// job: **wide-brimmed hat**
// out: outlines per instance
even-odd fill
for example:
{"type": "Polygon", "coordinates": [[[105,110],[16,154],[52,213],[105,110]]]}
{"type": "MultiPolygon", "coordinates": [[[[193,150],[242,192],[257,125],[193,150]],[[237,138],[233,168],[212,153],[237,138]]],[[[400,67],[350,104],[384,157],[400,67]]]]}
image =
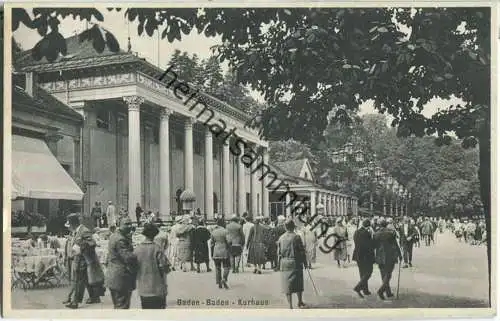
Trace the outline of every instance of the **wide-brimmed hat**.
{"type": "Polygon", "coordinates": [[[175,218],[175,222],[179,223],[180,222],[182,221],[183,217],[184,216],[176,216],[175,218]]]}
{"type": "Polygon", "coordinates": [[[282,215],[279,215],[277,218],[278,222],[284,222],[286,219],[286,217],[282,215]]]}
{"type": "Polygon", "coordinates": [[[80,217],[78,213],[72,213],[67,216],[67,221],[65,225],[66,226],[68,227],[72,225],[79,225],[80,223],[80,217]]]}

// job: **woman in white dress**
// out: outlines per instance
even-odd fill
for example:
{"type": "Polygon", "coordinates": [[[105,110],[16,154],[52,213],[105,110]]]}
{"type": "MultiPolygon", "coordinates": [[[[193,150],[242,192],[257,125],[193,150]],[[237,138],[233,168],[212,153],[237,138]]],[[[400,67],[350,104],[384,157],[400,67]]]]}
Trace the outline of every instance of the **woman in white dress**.
{"type": "Polygon", "coordinates": [[[167,257],[171,263],[172,269],[174,272],[177,265],[177,252],[178,244],[177,231],[179,230],[180,224],[181,219],[182,221],[182,216],[180,215],[175,218],[175,223],[172,227],[169,234],[168,235],[168,251],[167,257]]]}
{"type": "Polygon", "coordinates": [[[350,263],[352,258],[352,256],[354,249],[354,243],[353,236],[357,229],[357,225],[355,221],[355,219],[353,219],[347,223],[347,233],[348,238],[346,243],[347,247],[347,262],[350,263]]]}

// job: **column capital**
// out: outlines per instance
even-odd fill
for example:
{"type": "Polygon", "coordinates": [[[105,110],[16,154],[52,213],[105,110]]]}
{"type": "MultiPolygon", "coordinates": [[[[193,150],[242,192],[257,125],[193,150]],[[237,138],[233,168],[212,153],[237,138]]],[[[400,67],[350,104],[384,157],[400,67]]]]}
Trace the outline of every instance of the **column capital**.
{"type": "Polygon", "coordinates": [[[143,98],[145,97],[133,95],[135,96],[127,96],[123,97],[124,102],[127,104],[129,111],[139,111],[140,105],[144,103],[145,99],[143,98]]]}
{"type": "Polygon", "coordinates": [[[169,119],[169,118],[173,113],[173,111],[171,109],[167,108],[161,108],[160,111],[160,117],[163,121],[165,119],[169,119]]]}
{"type": "Polygon", "coordinates": [[[205,129],[205,137],[209,137],[212,138],[213,136],[213,134],[209,127],[207,126],[205,129]]]}
{"type": "Polygon", "coordinates": [[[195,117],[186,117],[184,123],[186,128],[191,127],[191,129],[194,123],[195,123],[196,119],[195,117]]]}

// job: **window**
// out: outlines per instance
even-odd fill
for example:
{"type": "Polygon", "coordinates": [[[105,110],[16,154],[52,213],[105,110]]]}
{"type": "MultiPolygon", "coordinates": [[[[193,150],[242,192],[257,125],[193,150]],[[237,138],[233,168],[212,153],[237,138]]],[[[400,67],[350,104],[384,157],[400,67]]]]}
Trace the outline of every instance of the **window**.
{"type": "Polygon", "coordinates": [[[304,174],[305,179],[309,179],[308,174],[306,171],[304,174]]]}
{"type": "Polygon", "coordinates": [[[98,109],[96,117],[96,125],[97,127],[102,129],[109,130],[110,128],[110,113],[108,110],[102,109],[98,109]]]}

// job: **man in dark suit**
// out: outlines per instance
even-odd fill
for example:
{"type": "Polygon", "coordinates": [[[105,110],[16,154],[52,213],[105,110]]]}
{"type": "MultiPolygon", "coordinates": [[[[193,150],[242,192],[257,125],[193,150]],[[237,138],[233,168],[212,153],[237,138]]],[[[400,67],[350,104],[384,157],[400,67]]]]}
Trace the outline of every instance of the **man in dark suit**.
{"type": "Polygon", "coordinates": [[[239,223],[239,219],[235,214],[231,219],[229,224],[226,226],[227,234],[227,238],[230,245],[230,261],[233,273],[239,273],[239,268],[240,258],[242,253],[245,240],[242,227],[239,223]]]}
{"type": "Polygon", "coordinates": [[[354,290],[362,299],[363,295],[369,295],[371,294],[368,287],[368,281],[372,275],[375,258],[373,245],[373,241],[370,229],[370,219],[365,219],[362,224],[362,225],[354,234],[353,238],[354,242],[353,261],[356,261],[358,266],[360,276],[360,280],[354,288],[354,290]],[[363,291],[363,294],[360,292],[363,291]]]}
{"type": "Polygon", "coordinates": [[[403,268],[407,268],[408,266],[412,267],[412,258],[413,246],[418,236],[418,233],[415,226],[409,222],[409,218],[405,217],[399,229],[400,240],[400,244],[403,251],[404,264],[403,268]]]}
{"type": "Polygon", "coordinates": [[[95,251],[96,244],[89,229],[82,224],[78,214],[74,213],[68,216],[68,221],[67,225],[73,235],[68,240],[69,243],[67,247],[71,271],[70,272],[72,283],[72,288],[69,296],[68,301],[64,302],[67,308],[78,309],[78,304],[82,302],[85,289],[87,287],[89,294],[88,304],[99,303],[102,293],[99,288],[93,287],[94,284],[101,284],[104,280],[104,276],[95,251]]]}
{"type": "Polygon", "coordinates": [[[383,284],[377,292],[380,298],[384,301],[384,292],[389,297],[393,297],[393,295],[390,286],[390,282],[395,265],[397,262],[402,260],[401,252],[397,240],[397,235],[395,231],[387,228],[387,222],[384,220],[379,221],[380,229],[373,236],[376,254],[375,255],[375,261],[379,267],[383,284]]]}
{"type": "Polygon", "coordinates": [[[107,263],[106,276],[106,287],[110,289],[113,304],[115,309],[130,309],[130,303],[131,295],[136,286],[137,266],[138,268],[137,256],[134,254],[132,242],[132,234],[134,230],[131,219],[128,216],[120,220],[120,228],[114,232],[109,239],[107,263]]]}

